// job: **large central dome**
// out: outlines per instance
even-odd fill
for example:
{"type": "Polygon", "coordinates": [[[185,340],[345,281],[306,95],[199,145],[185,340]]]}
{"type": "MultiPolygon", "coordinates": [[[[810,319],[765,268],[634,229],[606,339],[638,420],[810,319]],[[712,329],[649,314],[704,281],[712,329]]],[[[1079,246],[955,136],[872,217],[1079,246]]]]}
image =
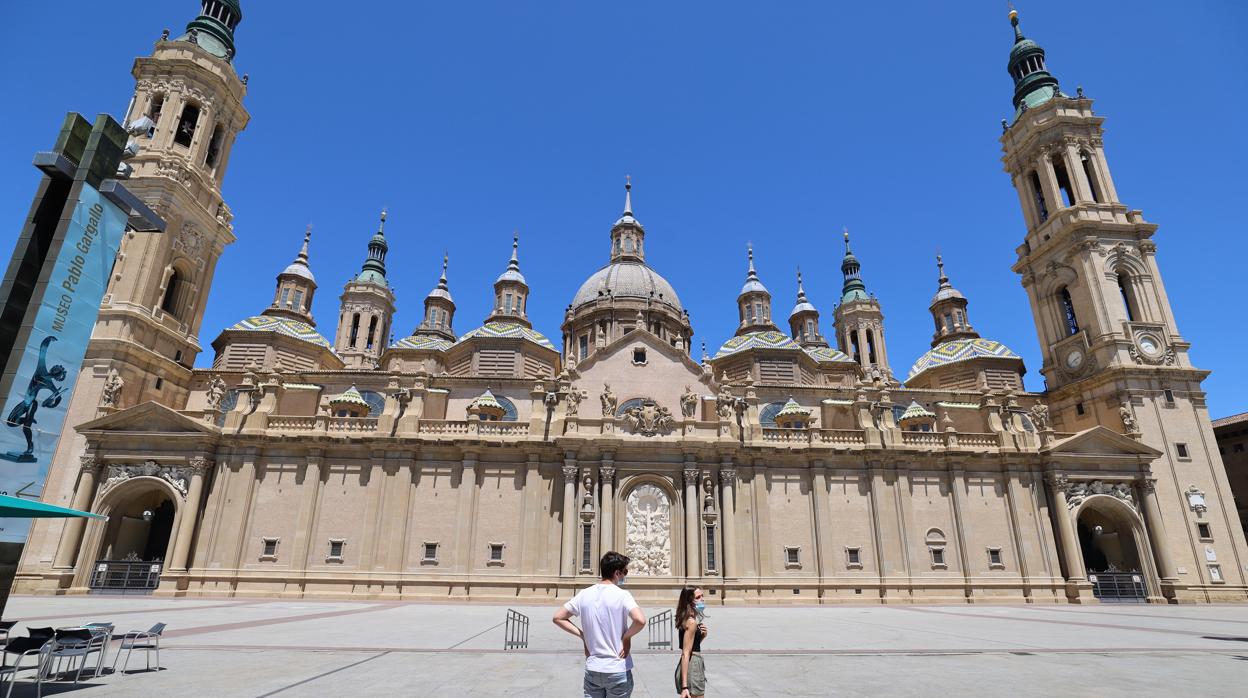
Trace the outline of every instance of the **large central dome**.
{"type": "Polygon", "coordinates": [[[646,264],[638,261],[620,261],[608,264],[591,275],[582,285],[574,297],[572,304],[573,311],[586,303],[612,298],[632,298],[655,301],[667,304],[679,311],[683,310],[679,298],[670,283],[646,264]]]}

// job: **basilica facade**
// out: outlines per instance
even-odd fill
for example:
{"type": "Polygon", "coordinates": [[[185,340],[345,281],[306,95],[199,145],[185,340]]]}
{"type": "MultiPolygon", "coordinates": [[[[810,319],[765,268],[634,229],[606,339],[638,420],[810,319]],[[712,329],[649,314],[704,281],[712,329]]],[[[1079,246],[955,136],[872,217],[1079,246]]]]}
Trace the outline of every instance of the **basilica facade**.
{"type": "Polygon", "coordinates": [[[613,548],[632,557],[630,587],[640,599],[665,598],[692,582],[718,603],[989,602],[1086,603],[1124,597],[1159,602],[1243,601],[1248,595],[1248,553],[1205,406],[1202,370],[1191,366],[1156,264],[1155,226],[1117,197],[1092,100],[1064,92],[1012,12],[1014,37],[1008,60],[1016,112],[1000,134],[1004,167],[1018,191],[1025,226],[1014,267],[1030,299],[1048,391],[1026,392],[1021,357],[987,336],[940,261],[933,271],[932,344],[909,368],[894,362],[908,350],[888,346],[883,309],[846,232],[841,296],[825,316],[797,279],[795,292],[775,297],[748,255],[736,307],[738,330],[713,352],[694,352],[694,328],[674,286],[649,264],[645,234],[626,184],[622,215],[603,221],[604,266],[590,274],[567,307],[556,335],[534,328],[519,243],[501,254],[488,317],[458,318],[445,263],[413,332],[397,341],[384,212],[331,323],[316,323],[312,231],[277,278],[272,300],[213,339],[211,368],[195,369],[201,319],[217,262],[235,233],[220,187],[235,137],[247,125],[246,78],[234,72],[234,30],[243,15],[237,0],[204,0],[201,13],[179,37],[164,36],[134,67],[136,90],[128,120],[153,119],[128,186],[168,222],[167,232],[127,232],[44,493],[45,501],[106,514],[107,522],[38,520],[26,546],[15,589],[32,594],[82,593],[111,586],[110,568],[141,565],[155,594],[494,600],[559,598],[595,579],[598,556],[613,548]]]}

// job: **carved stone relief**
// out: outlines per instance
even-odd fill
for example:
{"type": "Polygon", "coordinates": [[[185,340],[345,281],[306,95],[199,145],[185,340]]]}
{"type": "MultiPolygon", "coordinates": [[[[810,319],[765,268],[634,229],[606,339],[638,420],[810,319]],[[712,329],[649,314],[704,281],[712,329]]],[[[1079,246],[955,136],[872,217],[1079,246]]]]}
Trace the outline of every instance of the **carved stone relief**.
{"type": "Polygon", "coordinates": [[[108,491],[114,487],[135,477],[158,477],[169,483],[181,496],[185,500],[188,490],[189,480],[196,465],[185,467],[181,466],[161,465],[149,460],[141,464],[129,465],[110,465],[107,470],[107,478],[101,488],[101,493],[108,491]]]}
{"type": "Polygon", "coordinates": [[[670,500],[659,486],[651,484],[641,484],[629,494],[626,504],[626,539],[627,553],[631,559],[630,573],[642,576],[671,576],[671,537],[670,500]]]}

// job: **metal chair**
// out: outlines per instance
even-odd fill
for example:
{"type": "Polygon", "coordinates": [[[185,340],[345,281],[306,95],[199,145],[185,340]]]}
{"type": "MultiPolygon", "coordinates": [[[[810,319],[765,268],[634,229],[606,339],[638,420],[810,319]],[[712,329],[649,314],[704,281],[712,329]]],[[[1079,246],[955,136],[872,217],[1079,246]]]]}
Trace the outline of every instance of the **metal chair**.
{"type": "Polygon", "coordinates": [[[2,636],[2,643],[7,645],[10,630],[16,625],[17,621],[0,621],[0,636],[2,636]]]}
{"type": "MultiPolygon", "coordinates": [[[[37,688],[37,697],[41,698],[43,680],[48,677],[48,671],[51,665],[51,658],[54,642],[47,641],[39,648],[25,652],[21,656],[33,653],[39,655],[35,666],[36,672],[34,678],[37,688]]],[[[10,683],[4,694],[6,698],[11,696],[17,677],[17,673],[22,667],[15,665],[11,667],[7,666],[0,667],[0,687],[6,679],[10,683]]]]}
{"type": "Polygon", "coordinates": [[[55,661],[56,667],[55,676],[59,677],[65,672],[60,669],[62,661],[68,660],[69,667],[68,671],[74,671],[74,663],[78,661],[78,668],[74,678],[74,683],[78,684],[90,652],[99,650],[92,647],[95,636],[90,629],[82,627],[56,629],[52,644],[51,658],[55,661]]]}
{"type": "Polygon", "coordinates": [[[121,636],[121,642],[114,660],[113,670],[123,651],[126,651],[126,660],[123,666],[123,673],[126,671],[131,654],[135,650],[145,651],[147,660],[147,670],[151,670],[150,658],[153,650],[156,654],[157,671],[160,671],[159,646],[159,641],[166,627],[166,623],[157,623],[146,631],[130,631],[121,636]]]}
{"type": "Polygon", "coordinates": [[[12,653],[18,655],[12,667],[16,670],[22,669],[21,662],[24,657],[37,653],[47,643],[52,640],[55,632],[51,626],[44,628],[27,628],[28,636],[13,638],[4,646],[3,651],[0,655],[4,666],[8,667],[7,654],[12,653]]]}

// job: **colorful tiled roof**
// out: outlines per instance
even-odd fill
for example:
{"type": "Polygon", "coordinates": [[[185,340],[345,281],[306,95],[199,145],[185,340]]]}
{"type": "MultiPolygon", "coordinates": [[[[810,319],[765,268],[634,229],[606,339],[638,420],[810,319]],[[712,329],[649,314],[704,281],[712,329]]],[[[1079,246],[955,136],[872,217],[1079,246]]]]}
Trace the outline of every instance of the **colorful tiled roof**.
{"type": "Polygon", "coordinates": [[[341,394],[330,397],[328,401],[331,406],[340,404],[349,405],[355,405],[371,409],[371,405],[368,402],[358,390],[354,384],[341,394]]]}
{"type": "Polygon", "coordinates": [[[227,328],[232,331],[274,332],[298,339],[329,349],[332,345],[308,323],[284,317],[268,316],[254,316],[242,320],[227,328]]]}
{"type": "Polygon", "coordinates": [[[395,349],[411,349],[435,351],[444,351],[453,345],[453,342],[439,337],[413,335],[399,340],[389,347],[395,349]]]}
{"type": "Polygon", "coordinates": [[[909,373],[908,378],[912,378],[929,369],[944,365],[985,357],[1022,360],[1017,354],[999,342],[980,338],[954,340],[940,344],[922,355],[915,363],[909,373]]]}
{"type": "Polygon", "coordinates": [[[555,350],[553,344],[542,334],[532,329],[515,323],[505,322],[490,322],[466,333],[458,340],[457,344],[475,337],[487,337],[520,338],[528,340],[548,349],[555,350]]]}
{"type": "Polygon", "coordinates": [[[786,417],[796,416],[807,417],[811,414],[812,410],[801,406],[791,397],[775,415],[776,419],[782,419],[786,417]]]}
{"type": "Polygon", "coordinates": [[[496,417],[500,417],[506,413],[506,409],[495,397],[488,388],[484,393],[471,401],[466,409],[469,414],[481,414],[492,415],[496,417]]]}
{"type": "Polygon", "coordinates": [[[777,331],[770,330],[768,331],[752,332],[730,338],[720,348],[713,358],[717,359],[754,348],[771,349],[803,350],[801,346],[787,335],[777,331]]]}
{"type": "Polygon", "coordinates": [[[900,420],[905,421],[913,419],[925,418],[928,419],[935,418],[935,414],[931,412],[915,401],[912,400],[910,404],[901,415],[900,420]]]}
{"type": "Polygon", "coordinates": [[[844,362],[855,363],[851,357],[836,349],[829,347],[805,347],[803,350],[810,356],[818,362],[823,363],[844,362]]]}

